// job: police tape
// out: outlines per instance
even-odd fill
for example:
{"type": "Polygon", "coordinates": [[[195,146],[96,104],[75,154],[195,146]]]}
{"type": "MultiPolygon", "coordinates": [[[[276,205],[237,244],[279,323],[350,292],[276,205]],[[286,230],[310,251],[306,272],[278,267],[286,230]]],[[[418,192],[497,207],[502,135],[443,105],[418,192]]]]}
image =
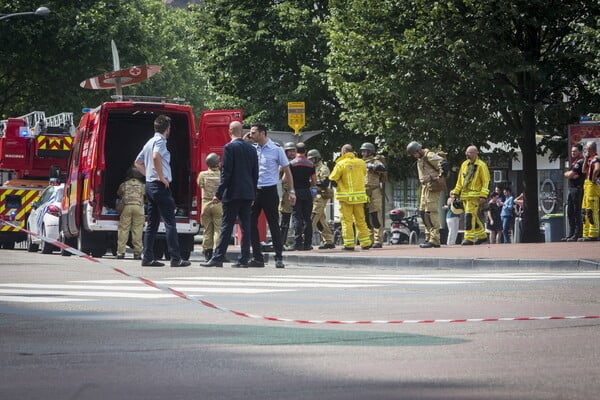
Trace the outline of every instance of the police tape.
{"type": "Polygon", "coordinates": [[[146,285],[181,298],[215,310],[233,314],[237,316],[252,319],[279,322],[285,322],[298,324],[315,325],[329,324],[334,325],[348,325],[352,324],[356,325],[377,324],[422,324],[445,323],[490,322],[517,321],[569,320],[594,319],[600,319],[600,315],[564,316],[503,317],[448,319],[423,319],[405,320],[401,319],[387,320],[330,320],[298,319],[277,317],[258,315],[231,309],[197,298],[191,297],[184,293],[172,288],[155,282],[149,279],[129,273],[119,268],[114,267],[95,258],[83,252],[69,246],[59,241],[30,231],[13,224],[0,218],[0,223],[4,223],[35,237],[59,248],[90,261],[101,264],[126,277],[141,282],[146,285]]]}

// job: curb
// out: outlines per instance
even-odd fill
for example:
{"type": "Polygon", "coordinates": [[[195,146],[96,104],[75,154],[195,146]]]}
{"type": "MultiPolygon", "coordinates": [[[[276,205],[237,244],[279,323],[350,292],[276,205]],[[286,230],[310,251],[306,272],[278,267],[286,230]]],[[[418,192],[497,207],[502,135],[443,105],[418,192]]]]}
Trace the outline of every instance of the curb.
{"type": "MultiPolygon", "coordinates": [[[[400,268],[413,269],[417,268],[438,269],[524,269],[585,270],[600,270],[600,262],[586,259],[501,259],[479,258],[455,258],[433,257],[378,257],[314,254],[305,253],[301,255],[283,253],[283,260],[287,264],[316,267],[333,267],[400,268]]],[[[230,260],[236,260],[239,255],[239,251],[227,251],[227,255],[230,260]]],[[[202,252],[193,251],[193,257],[203,259],[202,252]]],[[[270,253],[264,253],[265,263],[269,263],[270,253]]]]}

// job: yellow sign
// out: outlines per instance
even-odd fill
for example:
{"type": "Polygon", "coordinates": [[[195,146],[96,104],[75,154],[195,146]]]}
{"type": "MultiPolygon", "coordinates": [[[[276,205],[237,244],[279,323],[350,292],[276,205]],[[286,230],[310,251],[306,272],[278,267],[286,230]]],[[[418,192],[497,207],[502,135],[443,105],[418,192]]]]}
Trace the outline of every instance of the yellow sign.
{"type": "Polygon", "coordinates": [[[305,102],[288,102],[288,125],[293,128],[296,135],[298,135],[300,130],[305,126],[305,102]]]}

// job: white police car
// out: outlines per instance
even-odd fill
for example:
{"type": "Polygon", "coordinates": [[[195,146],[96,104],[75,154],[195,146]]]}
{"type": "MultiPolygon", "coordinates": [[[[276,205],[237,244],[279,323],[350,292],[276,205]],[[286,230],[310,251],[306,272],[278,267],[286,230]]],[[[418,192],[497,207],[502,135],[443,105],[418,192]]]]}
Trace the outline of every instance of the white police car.
{"type": "MultiPolygon", "coordinates": [[[[39,199],[33,203],[33,208],[27,220],[27,230],[36,234],[57,240],[59,239],[60,229],[59,223],[61,212],[61,204],[64,188],[64,184],[55,185],[51,184],[42,192],[39,199]]],[[[42,253],[47,254],[58,248],[42,240],[37,236],[28,234],[27,241],[27,251],[34,252],[41,248],[42,253]]]]}

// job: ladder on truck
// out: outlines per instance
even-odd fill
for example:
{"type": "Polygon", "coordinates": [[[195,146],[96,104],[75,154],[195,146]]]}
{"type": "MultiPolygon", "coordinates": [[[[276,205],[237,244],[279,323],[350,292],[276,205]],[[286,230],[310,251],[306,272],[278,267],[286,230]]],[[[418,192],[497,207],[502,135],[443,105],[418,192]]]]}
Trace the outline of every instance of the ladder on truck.
{"type": "MultiPolygon", "coordinates": [[[[49,127],[59,131],[68,132],[70,136],[74,136],[75,132],[75,127],[73,123],[73,113],[69,112],[63,112],[52,116],[46,117],[44,111],[34,111],[16,118],[25,120],[27,126],[32,132],[32,136],[36,136],[40,134],[47,133],[49,127]]],[[[7,122],[9,120],[0,120],[0,136],[2,136],[7,122]]]]}

